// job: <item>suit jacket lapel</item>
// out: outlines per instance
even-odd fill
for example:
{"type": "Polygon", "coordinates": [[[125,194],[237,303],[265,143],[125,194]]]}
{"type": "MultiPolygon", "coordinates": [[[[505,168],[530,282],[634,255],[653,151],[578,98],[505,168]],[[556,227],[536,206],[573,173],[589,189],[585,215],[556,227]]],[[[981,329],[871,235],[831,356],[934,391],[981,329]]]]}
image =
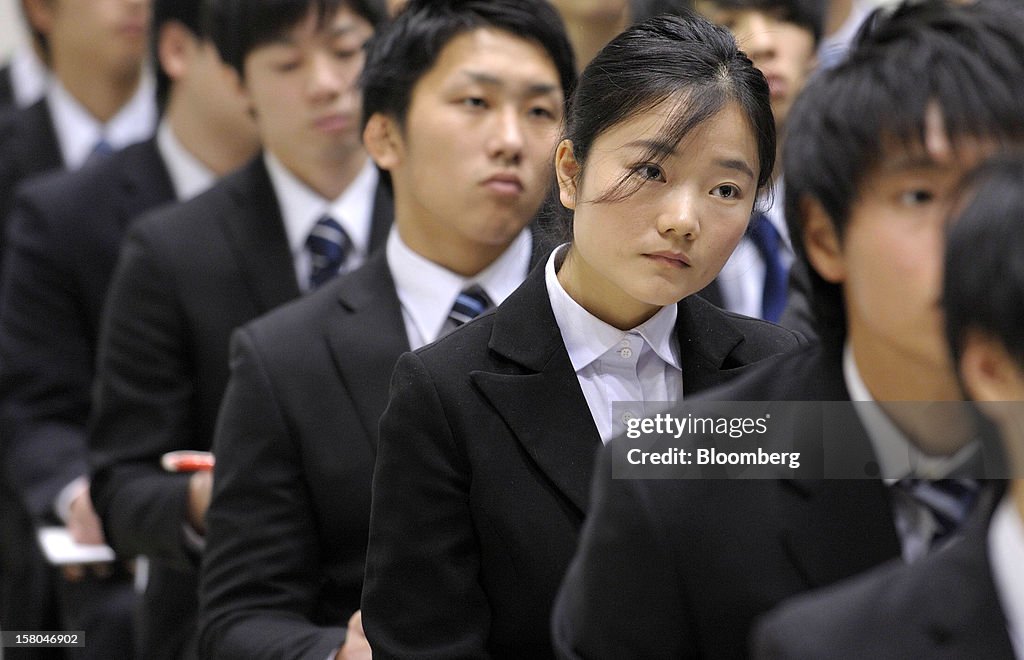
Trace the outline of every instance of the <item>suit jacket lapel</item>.
{"type": "Polygon", "coordinates": [[[969,658],[1014,658],[1014,651],[1007,631],[1006,616],[1002,609],[993,576],[993,571],[989,558],[988,532],[992,513],[997,501],[979,502],[979,515],[973,517],[962,538],[943,551],[943,555],[934,557],[935,566],[920,598],[922,603],[932,603],[910,613],[912,629],[928,640],[928,644],[934,647],[933,655],[969,658]]]}
{"type": "Polygon", "coordinates": [[[138,145],[128,147],[122,152],[123,156],[119,161],[119,186],[121,191],[119,220],[124,228],[142,212],[176,200],[176,194],[166,166],[158,150],[155,139],[151,139],[138,145]]]}
{"type": "Polygon", "coordinates": [[[900,556],[901,546],[894,526],[890,501],[885,485],[878,479],[835,479],[829,480],[781,481],[786,510],[782,516],[781,543],[809,588],[831,584],[900,556]]]}
{"type": "Polygon", "coordinates": [[[362,267],[328,285],[334,289],[337,304],[332,306],[325,320],[325,338],[341,379],[355,405],[367,437],[371,442],[371,450],[375,452],[379,418],[387,403],[389,395],[390,379],[381,377],[382,373],[390,374],[399,356],[410,349],[400,304],[384,250],[380,250],[362,267]],[[361,346],[360,350],[353,351],[351,346],[361,346]]]}
{"type": "Polygon", "coordinates": [[[36,174],[64,168],[63,155],[54,130],[48,103],[45,98],[24,111],[23,122],[17,129],[21,133],[20,146],[18,151],[19,169],[26,179],[36,174]]]}
{"type": "Polygon", "coordinates": [[[261,154],[243,169],[223,181],[231,201],[221,220],[246,282],[251,287],[255,301],[261,310],[268,311],[300,295],[293,261],[278,202],[261,154]]]}
{"type": "Polygon", "coordinates": [[[496,310],[489,348],[514,364],[502,373],[479,371],[470,373],[471,380],[491,403],[540,470],[579,511],[581,516],[586,513],[589,496],[589,486],[597,451],[601,445],[600,438],[565,348],[548,300],[544,278],[543,266],[534,269],[523,284],[496,310]]]}
{"type": "Polygon", "coordinates": [[[676,337],[679,343],[684,392],[688,395],[719,385],[741,373],[748,365],[739,366],[730,364],[730,356],[734,348],[745,339],[743,333],[732,324],[726,314],[698,296],[689,296],[677,304],[676,337]]]}

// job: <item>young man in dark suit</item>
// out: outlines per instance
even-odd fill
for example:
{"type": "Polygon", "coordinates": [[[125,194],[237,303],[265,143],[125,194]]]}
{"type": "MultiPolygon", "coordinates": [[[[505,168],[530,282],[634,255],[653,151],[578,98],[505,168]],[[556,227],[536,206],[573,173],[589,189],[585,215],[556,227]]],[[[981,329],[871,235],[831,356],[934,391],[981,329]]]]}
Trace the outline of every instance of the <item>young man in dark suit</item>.
{"type": "Polygon", "coordinates": [[[225,61],[237,71],[264,147],[262,154],[203,194],[183,204],[142,217],[127,233],[110,287],[101,334],[90,444],[92,495],[109,543],[124,556],[146,555],[152,564],[142,609],[140,646],[147,657],[187,657],[195,654],[198,568],[211,473],[170,474],[161,467],[161,455],[174,450],[209,450],[217,412],[228,378],[228,344],[232,330],[358,263],[383,242],[391,221],[391,197],[377,185],[377,173],[359,142],[360,95],[355,83],[363,63],[362,47],[383,15],[375,5],[364,1],[314,0],[267,1],[217,0],[210,5],[209,33],[225,61]]]}
{"type": "MultiPolygon", "coordinates": [[[[160,68],[157,74],[157,91],[163,113],[157,136],[75,172],[46,175],[25,185],[18,194],[10,221],[5,271],[0,292],[0,423],[5,430],[2,464],[8,475],[10,515],[24,522],[18,526],[23,543],[3,544],[5,562],[42,561],[34,549],[34,524],[64,523],[79,543],[103,543],[104,538],[88,492],[86,430],[102,306],[122,237],[131,219],[149,209],[193,196],[251,157],[258,148],[258,138],[233,72],[220,59],[214,46],[200,31],[200,0],[155,0],[152,43],[160,68]]],[[[46,569],[23,566],[4,582],[8,615],[17,616],[25,610],[21,603],[28,588],[44,594],[51,585],[46,569]]],[[[74,611],[84,598],[81,594],[61,599],[74,611]]],[[[90,635],[90,649],[103,649],[96,632],[85,626],[90,635]]],[[[68,629],[83,629],[74,616],[63,625],[68,629]]],[[[56,586],[81,592],[83,588],[58,581],[56,586]]]]}
{"type": "MultiPolygon", "coordinates": [[[[952,195],[964,171],[999,145],[1016,142],[1024,135],[1023,92],[1019,87],[1024,51],[1019,18],[986,6],[931,1],[906,5],[878,21],[847,62],[811,81],[790,115],[784,166],[787,174],[786,213],[798,251],[812,264],[822,344],[797,351],[706,397],[717,401],[858,401],[849,432],[833,442],[868,459],[847,467],[858,479],[636,480],[611,478],[611,454],[604,453],[594,481],[593,506],[577,555],[562,587],[553,620],[554,641],[561,657],[743,657],[752,619],[790,596],[838,581],[898,556],[910,562],[925,554],[939,535],[939,518],[899,482],[905,477],[928,481],[954,475],[978,457],[970,434],[948,426],[937,416],[907,421],[891,401],[959,401],[961,393],[945,346],[939,310],[942,228],[952,195]]],[[[808,440],[827,450],[834,419],[825,419],[808,440]]]]}
{"type": "Polygon", "coordinates": [[[201,650],[207,657],[329,657],[346,642],[345,655],[356,650],[362,629],[354,620],[346,637],[346,622],[359,607],[370,514],[370,493],[379,418],[385,408],[392,369],[400,354],[433,341],[450,329],[449,313],[467,287],[478,285],[493,303],[500,303],[546,254],[544,238],[526,227],[540,209],[552,174],[550,161],[566,94],[575,77],[570,49],[560,24],[539,0],[464,3],[415,1],[372,43],[362,80],[364,92],[364,144],[395,190],[395,223],[385,249],[354,273],[241,329],[234,335],[231,379],[220,414],[214,445],[216,465],[201,588],[201,650]],[[494,40],[487,52],[462,47],[465,34],[513,32],[515,37],[494,40]]]}
{"type": "Polygon", "coordinates": [[[760,658],[877,658],[946,657],[1008,659],[1024,657],[1024,605],[1020,568],[1024,555],[1024,340],[1020,320],[1024,313],[1024,237],[1019,223],[1024,210],[1024,162],[1019,155],[989,160],[970,176],[962,209],[955,214],[947,240],[943,303],[948,334],[964,388],[981,411],[998,425],[1014,477],[998,507],[979,511],[959,542],[908,567],[898,561],[832,588],[796,599],[775,611],[759,626],[753,651],[760,658]]]}
{"type": "MultiPolygon", "coordinates": [[[[17,184],[36,175],[59,169],[77,170],[94,154],[106,154],[151,136],[157,120],[152,81],[144,66],[150,16],[150,2],[140,0],[106,0],[102,2],[84,2],[80,0],[31,0],[27,7],[33,23],[45,37],[52,79],[45,97],[30,107],[10,113],[0,124],[0,229],[4,226],[17,184]]],[[[0,249],[5,241],[0,234],[0,249]]]]}

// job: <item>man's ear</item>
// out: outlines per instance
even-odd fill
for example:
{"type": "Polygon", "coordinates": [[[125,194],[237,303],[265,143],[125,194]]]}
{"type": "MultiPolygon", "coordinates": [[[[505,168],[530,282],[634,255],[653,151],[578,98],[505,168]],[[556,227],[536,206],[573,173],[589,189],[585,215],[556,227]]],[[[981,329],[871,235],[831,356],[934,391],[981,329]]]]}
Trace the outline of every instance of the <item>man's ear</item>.
{"type": "Polygon", "coordinates": [[[22,6],[26,22],[35,30],[46,36],[50,35],[55,17],[55,10],[53,7],[53,0],[22,0],[22,6]]]}
{"type": "Polygon", "coordinates": [[[1004,345],[993,337],[973,328],[966,333],[958,367],[965,387],[972,399],[979,402],[1019,400],[1021,396],[1022,382],[1023,377],[1016,362],[1006,349],[1004,345]]]}
{"type": "Polygon", "coordinates": [[[808,258],[812,266],[822,278],[831,283],[839,284],[846,280],[846,268],[839,238],[831,218],[820,203],[813,199],[805,199],[802,203],[802,210],[805,220],[803,228],[803,238],[808,258]]]}
{"type": "Polygon", "coordinates": [[[188,72],[190,48],[194,45],[194,37],[185,25],[177,21],[169,21],[161,26],[157,39],[157,54],[160,66],[172,81],[178,81],[188,72]]]}
{"type": "Polygon", "coordinates": [[[381,169],[388,171],[392,170],[402,162],[404,155],[404,143],[401,131],[397,123],[392,117],[379,113],[374,113],[369,119],[363,131],[363,144],[368,154],[381,169]]]}
{"type": "Polygon", "coordinates": [[[555,170],[559,191],[560,203],[569,210],[575,210],[577,201],[578,183],[578,177],[581,170],[573,152],[573,143],[567,139],[563,139],[557,146],[555,154],[555,170]]]}

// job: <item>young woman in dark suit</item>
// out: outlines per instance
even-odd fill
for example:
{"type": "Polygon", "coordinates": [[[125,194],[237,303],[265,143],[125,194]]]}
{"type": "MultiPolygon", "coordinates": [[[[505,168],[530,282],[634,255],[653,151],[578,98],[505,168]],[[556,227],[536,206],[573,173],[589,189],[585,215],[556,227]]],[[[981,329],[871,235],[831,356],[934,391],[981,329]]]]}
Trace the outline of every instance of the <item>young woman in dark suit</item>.
{"type": "Polygon", "coordinates": [[[758,192],[769,180],[776,151],[768,85],[726,31],[696,17],[655,19],[631,28],[611,42],[584,71],[568,107],[565,135],[554,156],[561,203],[572,212],[572,242],[556,249],[500,307],[432,345],[400,358],[393,378],[390,402],[380,426],[362,619],[375,658],[551,657],[549,618],[554,595],[575,548],[588,503],[588,487],[596,450],[624,427],[612,414],[612,401],[672,401],[729,380],[751,364],[796,346],[801,338],[777,326],[724,312],[693,295],[713,279],[744,233],[758,192]]]}

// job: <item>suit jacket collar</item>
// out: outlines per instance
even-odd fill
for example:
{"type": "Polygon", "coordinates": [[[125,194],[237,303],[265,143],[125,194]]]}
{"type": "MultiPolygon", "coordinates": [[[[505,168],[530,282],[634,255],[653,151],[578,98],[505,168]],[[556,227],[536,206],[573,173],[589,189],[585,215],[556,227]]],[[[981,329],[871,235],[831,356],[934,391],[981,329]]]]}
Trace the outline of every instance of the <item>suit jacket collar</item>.
{"type": "MultiPolygon", "coordinates": [[[[520,288],[495,310],[489,348],[496,354],[519,367],[514,373],[475,372],[470,376],[506,421],[518,440],[544,473],[577,508],[582,516],[587,511],[590,479],[601,441],[563,342],[547,294],[542,259],[520,288]]],[[[731,364],[730,353],[745,337],[725,313],[697,297],[692,296],[679,303],[676,327],[682,363],[684,389],[694,391],[717,385],[742,367],[731,364]]]]}
{"type": "Polygon", "coordinates": [[[119,186],[121,210],[119,217],[123,227],[145,210],[176,200],[176,195],[166,166],[158,151],[155,139],[151,139],[144,142],[130,146],[110,157],[110,166],[116,168],[114,185],[119,186]]]}
{"type": "MultiPolygon", "coordinates": [[[[289,248],[278,203],[268,174],[260,155],[239,171],[223,179],[220,185],[226,197],[226,208],[214,210],[215,216],[226,232],[229,244],[261,309],[268,310],[300,296],[293,258],[289,248]]],[[[207,195],[217,190],[217,186],[195,200],[210,199],[207,195]]]]}
{"type": "Polygon", "coordinates": [[[330,290],[323,293],[336,299],[324,319],[324,332],[336,369],[358,412],[366,437],[370,439],[372,452],[376,450],[379,419],[388,402],[390,379],[381,375],[391,373],[400,355],[410,349],[401,308],[384,250],[379,250],[359,269],[328,284],[330,290]]]}
{"type": "Polygon", "coordinates": [[[934,648],[932,655],[940,654],[944,657],[985,658],[1005,658],[1009,660],[1015,657],[994,581],[988,550],[988,528],[1002,489],[997,487],[984,492],[977,511],[960,538],[952,545],[922,560],[918,576],[921,593],[914,595],[914,601],[923,605],[908,612],[911,628],[927,639],[934,648]]]}
{"type": "Polygon", "coordinates": [[[44,98],[20,112],[14,122],[13,129],[19,146],[12,155],[17,161],[17,167],[22,176],[26,177],[52,170],[62,169],[64,166],[62,153],[53,126],[48,102],[44,98]]]}

